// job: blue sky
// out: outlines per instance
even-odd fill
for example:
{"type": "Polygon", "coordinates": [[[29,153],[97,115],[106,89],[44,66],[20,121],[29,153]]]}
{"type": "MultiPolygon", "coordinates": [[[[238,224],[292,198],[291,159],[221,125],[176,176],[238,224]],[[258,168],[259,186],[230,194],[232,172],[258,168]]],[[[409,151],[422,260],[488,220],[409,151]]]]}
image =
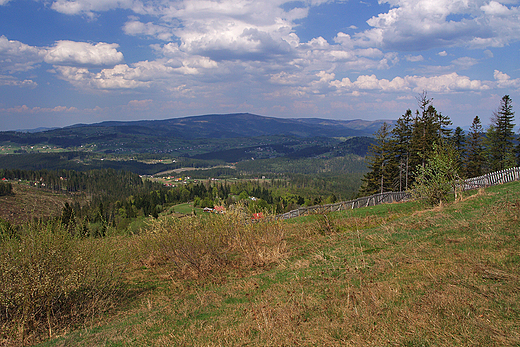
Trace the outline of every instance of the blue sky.
{"type": "Polygon", "coordinates": [[[312,117],[335,119],[396,119],[409,108],[417,109],[416,97],[425,90],[438,110],[451,118],[455,126],[468,126],[477,114],[487,126],[502,96],[508,93],[513,100],[513,109],[517,112],[520,101],[520,0],[363,0],[307,0],[301,1],[267,0],[0,0],[0,130],[27,129],[116,120],[163,119],[204,114],[248,112],[266,116],[295,118],[312,117]]]}

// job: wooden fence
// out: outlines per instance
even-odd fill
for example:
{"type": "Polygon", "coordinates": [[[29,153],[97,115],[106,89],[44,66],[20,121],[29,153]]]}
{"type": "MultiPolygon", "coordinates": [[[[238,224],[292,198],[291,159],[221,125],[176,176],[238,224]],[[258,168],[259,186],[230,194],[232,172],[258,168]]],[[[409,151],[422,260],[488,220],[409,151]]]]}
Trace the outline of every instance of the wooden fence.
{"type": "MultiPolygon", "coordinates": [[[[404,192],[389,192],[381,193],[348,201],[340,202],[332,204],[318,205],[307,207],[301,207],[283,214],[277,215],[275,219],[288,219],[314,213],[343,211],[356,208],[379,205],[379,204],[405,201],[411,197],[411,193],[402,191],[404,192]]],[[[514,181],[520,180],[520,167],[508,169],[465,180],[462,184],[464,191],[506,183],[514,181]]]]}
{"type": "Polygon", "coordinates": [[[313,213],[326,212],[332,212],[348,210],[356,208],[378,205],[384,203],[400,202],[410,198],[410,194],[407,192],[387,192],[360,198],[353,200],[330,204],[305,207],[301,207],[283,214],[275,216],[278,219],[288,219],[313,213]]]}
{"type": "Polygon", "coordinates": [[[468,190],[491,186],[510,182],[520,180],[520,167],[512,168],[491,173],[481,176],[465,180],[462,184],[464,190],[468,190]]]}

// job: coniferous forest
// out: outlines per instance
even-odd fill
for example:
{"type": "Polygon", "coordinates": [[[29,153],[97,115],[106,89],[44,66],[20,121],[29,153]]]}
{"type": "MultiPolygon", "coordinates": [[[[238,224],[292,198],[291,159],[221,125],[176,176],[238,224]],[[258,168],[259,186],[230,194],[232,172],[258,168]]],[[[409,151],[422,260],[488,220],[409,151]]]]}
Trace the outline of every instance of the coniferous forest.
{"type": "Polygon", "coordinates": [[[520,145],[513,130],[514,126],[514,113],[509,95],[503,96],[497,109],[492,116],[490,126],[485,130],[479,117],[475,116],[467,135],[460,126],[452,130],[450,117],[444,115],[434,107],[433,100],[425,92],[417,98],[419,108],[414,112],[409,109],[398,119],[394,127],[384,123],[375,135],[376,141],[371,147],[367,156],[368,171],[364,176],[359,195],[364,196],[380,192],[408,190],[413,187],[417,177],[424,167],[441,153],[455,175],[459,178],[470,178],[520,165],[520,145]]]}

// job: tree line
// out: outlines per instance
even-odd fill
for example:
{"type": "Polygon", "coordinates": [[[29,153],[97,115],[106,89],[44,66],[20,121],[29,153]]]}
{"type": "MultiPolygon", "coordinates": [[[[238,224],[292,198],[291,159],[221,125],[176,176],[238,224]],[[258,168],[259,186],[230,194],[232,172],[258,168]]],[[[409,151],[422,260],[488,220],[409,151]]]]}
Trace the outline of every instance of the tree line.
{"type": "Polygon", "coordinates": [[[229,206],[241,201],[247,205],[252,212],[267,210],[280,213],[296,208],[303,204],[313,204],[323,202],[334,202],[335,196],[324,198],[304,198],[300,195],[287,192],[287,189],[279,189],[288,182],[282,180],[268,183],[251,180],[239,180],[233,183],[220,181],[206,180],[195,181],[181,186],[171,187],[145,179],[132,172],[110,169],[98,169],[87,171],[61,170],[38,170],[0,169],[0,177],[8,179],[8,183],[0,183],[0,194],[11,194],[13,181],[17,184],[27,184],[38,189],[59,192],[72,198],[70,202],[65,202],[60,216],[48,217],[57,220],[68,228],[71,234],[82,237],[88,236],[97,237],[105,236],[109,230],[125,230],[133,220],[150,216],[156,218],[172,206],[180,203],[193,202],[194,207],[213,207],[217,205],[229,206]]]}
{"type": "Polygon", "coordinates": [[[514,132],[514,114],[510,95],[503,96],[497,109],[491,117],[491,124],[485,131],[479,117],[475,116],[467,134],[459,127],[451,129],[452,122],[449,117],[444,115],[433,106],[433,101],[424,91],[417,99],[419,108],[414,113],[409,109],[399,118],[392,129],[386,122],[375,134],[376,141],[371,147],[366,159],[368,171],[363,178],[363,182],[359,192],[360,197],[387,191],[401,191],[410,189],[419,175],[433,158],[437,158],[439,153],[450,158],[449,163],[453,162],[453,169],[457,177],[470,178],[520,165],[520,145],[514,132]]]}

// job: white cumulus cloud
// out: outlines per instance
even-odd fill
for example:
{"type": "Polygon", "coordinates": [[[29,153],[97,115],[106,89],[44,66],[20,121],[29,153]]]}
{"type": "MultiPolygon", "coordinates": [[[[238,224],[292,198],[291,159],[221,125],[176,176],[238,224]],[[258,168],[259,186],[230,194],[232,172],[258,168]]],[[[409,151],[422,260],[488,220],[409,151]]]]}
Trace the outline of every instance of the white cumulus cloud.
{"type": "Polygon", "coordinates": [[[35,68],[42,60],[40,53],[40,49],[28,45],[14,40],[8,40],[3,34],[0,38],[0,70],[4,70],[12,73],[15,72],[27,71],[35,68]]]}
{"type": "Polygon", "coordinates": [[[37,83],[33,81],[28,79],[22,80],[16,78],[12,76],[6,75],[8,76],[2,75],[0,75],[0,86],[11,86],[24,87],[28,87],[33,88],[37,86],[37,83]]]}
{"type": "Polygon", "coordinates": [[[106,11],[119,8],[128,9],[141,13],[146,13],[146,7],[144,2],[136,0],[60,0],[52,2],[51,8],[58,12],[69,15],[84,15],[90,17],[94,17],[96,12],[106,11]]]}
{"type": "Polygon", "coordinates": [[[44,57],[44,62],[55,65],[88,66],[108,66],[120,63],[123,59],[123,54],[116,49],[120,46],[116,44],[101,43],[93,44],[83,42],[65,41],[59,41],[52,47],[48,48],[44,57]]]}
{"type": "Polygon", "coordinates": [[[447,93],[461,91],[478,91],[491,89],[490,83],[479,81],[481,80],[472,80],[467,76],[462,76],[455,73],[452,73],[443,75],[430,77],[420,76],[408,76],[405,78],[410,85],[413,86],[413,90],[417,92],[426,91],[441,93],[447,93]]]}
{"type": "Polygon", "coordinates": [[[461,91],[476,91],[487,90],[491,88],[490,83],[477,80],[472,80],[466,76],[461,76],[455,73],[429,77],[419,76],[414,76],[396,77],[391,80],[383,79],[379,79],[374,75],[362,75],[358,77],[356,81],[352,82],[349,78],[331,81],[331,85],[339,90],[344,90],[350,92],[368,90],[387,92],[420,92],[425,90],[438,93],[445,93],[461,91]]]}
{"type": "Polygon", "coordinates": [[[150,81],[143,81],[143,77],[138,69],[132,68],[125,64],[118,65],[111,69],[104,69],[98,73],[94,73],[85,68],[81,68],[68,66],[60,66],[56,69],[61,79],[63,79],[69,82],[78,88],[87,89],[105,89],[109,90],[114,89],[132,89],[149,87],[150,81]]]}
{"type": "Polygon", "coordinates": [[[449,0],[382,0],[381,3],[387,3],[392,7],[389,11],[370,18],[367,22],[372,28],[362,33],[357,34],[355,38],[359,44],[366,44],[401,51],[420,51],[436,47],[449,46],[494,47],[502,46],[510,42],[520,39],[520,21],[518,5],[510,5],[506,1],[460,0],[455,1],[449,0]]]}
{"type": "Polygon", "coordinates": [[[520,78],[514,79],[510,79],[512,78],[508,75],[498,70],[494,70],[494,77],[496,81],[499,88],[520,88],[520,78]]]}
{"type": "Polygon", "coordinates": [[[419,62],[424,61],[424,57],[421,55],[406,55],[405,58],[407,61],[412,62],[419,62]]]}
{"type": "Polygon", "coordinates": [[[141,22],[135,18],[134,18],[125,23],[123,28],[124,32],[129,35],[143,35],[152,37],[157,38],[164,41],[171,41],[173,34],[170,28],[159,25],[154,24],[150,22],[146,23],[141,22]]]}

